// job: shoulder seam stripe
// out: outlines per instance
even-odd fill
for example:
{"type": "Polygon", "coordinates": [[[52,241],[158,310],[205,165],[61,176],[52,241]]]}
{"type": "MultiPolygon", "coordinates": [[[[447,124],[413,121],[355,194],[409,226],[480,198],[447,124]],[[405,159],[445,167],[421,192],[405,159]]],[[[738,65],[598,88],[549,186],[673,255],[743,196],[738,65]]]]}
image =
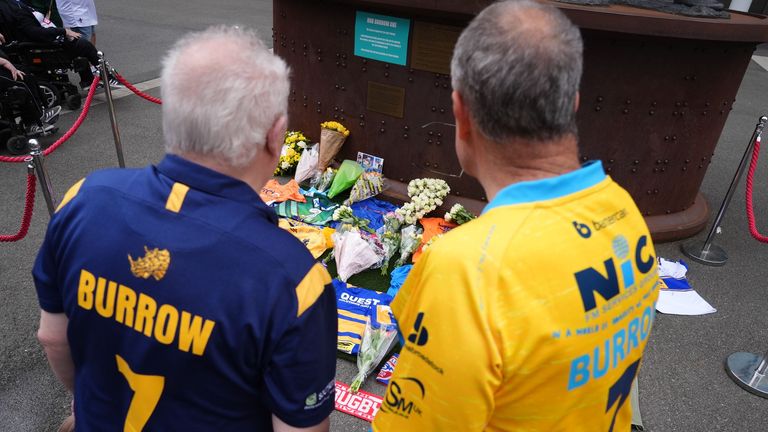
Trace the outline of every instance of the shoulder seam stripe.
{"type": "Polygon", "coordinates": [[[326,269],[320,263],[316,263],[305,276],[296,288],[296,294],[298,302],[297,317],[301,316],[306,310],[314,304],[323,292],[327,284],[331,283],[331,278],[326,269]]]}
{"type": "Polygon", "coordinates": [[[173,186],[167,200],[165,208],[170,211],[175,213],[179,213],[183,204],[186,195],[189,190],[189,186],[176,182],[173,186]]]}
{"type": "Polygon", "coordinates": [[[72,200],[78,193],[81,187],[84,182],[85,178],[82,178],[71,187],[65,194],[61,202],[56,209],[55,212],[57,212],[72,200]]]}

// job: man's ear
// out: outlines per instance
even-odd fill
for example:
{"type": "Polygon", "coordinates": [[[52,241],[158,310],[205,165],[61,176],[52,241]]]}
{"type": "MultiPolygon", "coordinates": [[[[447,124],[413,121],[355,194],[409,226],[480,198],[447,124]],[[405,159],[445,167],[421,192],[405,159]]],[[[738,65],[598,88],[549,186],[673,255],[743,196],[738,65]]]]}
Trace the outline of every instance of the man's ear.
{"type": "Polygon", "coordinates": [[[580,92],[577,91],[575,95],[574,110],[574,112],[578,112],[579,107],[580,103],[580,92]]]}
{"type": "Polygon", "coordinates": [[[279,158],[280,153],[281,153],[287,126],[287,115],[281,115],[273,124],[267,133],[267,140],[265,146],[265,150],[269,156],[279,158]]]}
{"type": "Polygon", "coordinates": [[[456,123],[456,130],[457,138],[466,141],[471,136],[472,126],[470,120],[470,116],[468,108],[462,96],[458,91],[454,90],[452,94],[453,111],[456,123]]]}

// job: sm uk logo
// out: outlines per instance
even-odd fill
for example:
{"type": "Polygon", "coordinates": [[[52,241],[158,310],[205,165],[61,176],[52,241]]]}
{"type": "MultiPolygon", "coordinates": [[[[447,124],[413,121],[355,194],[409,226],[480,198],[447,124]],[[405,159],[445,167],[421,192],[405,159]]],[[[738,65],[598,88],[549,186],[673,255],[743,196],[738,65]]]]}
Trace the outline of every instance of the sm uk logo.
{"type": "Polygon", "coordinates": [[[420,380],[414,377],[404,377],[393,380],[388,387],[388,391],[381,409],[408,419],[412,414],[422,415],[422,409],[416,404],[425,398],[426,394],[424,385],[420,380]]]}
{"type": "Polygon", "coordinates": [[[614,238],[612,245],[615,256],[607,259],[603,262],[604,272],[591,267],[580,271],[574,274],[581,296],[585,312],[588,312],[596,308],[595,291],[607,301],[618,295],[621,288],[618,275],[619,271],[621,272],[624,290],[634,284],[634,267],[642,274],[649,273],[655,264],[655,258],[650,252],[646,253],[645,250],[648,245],[648,236],[641,236],[632,249],[624,236],[620,235],[614,238]]]}

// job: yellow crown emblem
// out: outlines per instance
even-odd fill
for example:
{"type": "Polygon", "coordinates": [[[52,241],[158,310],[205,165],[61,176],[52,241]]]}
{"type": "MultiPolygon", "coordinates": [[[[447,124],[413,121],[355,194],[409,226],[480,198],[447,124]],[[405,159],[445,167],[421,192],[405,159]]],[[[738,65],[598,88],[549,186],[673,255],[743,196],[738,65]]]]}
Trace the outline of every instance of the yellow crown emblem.
{"type": "Polygon", "coordinates": [[[164,277],[170,264],[171,257],[169,251],[166,249],[161,250],[157,248],[150,250],[145,246],[145,256],[135,260],[128,254],[132,274],[137,277],[147,279],[151,276],[158,281],[164,277]]]}

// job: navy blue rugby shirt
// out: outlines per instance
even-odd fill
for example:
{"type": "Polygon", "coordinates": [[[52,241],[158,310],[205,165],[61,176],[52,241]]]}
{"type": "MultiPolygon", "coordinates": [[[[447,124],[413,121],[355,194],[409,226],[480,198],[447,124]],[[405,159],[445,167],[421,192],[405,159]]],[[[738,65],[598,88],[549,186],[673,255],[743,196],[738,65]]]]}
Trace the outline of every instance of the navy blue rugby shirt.
{"type": "Polygon", "coordinates": [[[327,272],[295,237],[276,226],[276,216],[247,184],[170,154],[156,167],[100,171],[86,177],[68,191],[50,224],[33,271],[41,309],[53,313],[65,313],[69,319],[68,338],[76,369],[75,404],[78,431],[128,430],[243,431],[271,430],[271,413],[296,428],[320,423],[333,409],[337,320],[335,295],[327,272]]]}

